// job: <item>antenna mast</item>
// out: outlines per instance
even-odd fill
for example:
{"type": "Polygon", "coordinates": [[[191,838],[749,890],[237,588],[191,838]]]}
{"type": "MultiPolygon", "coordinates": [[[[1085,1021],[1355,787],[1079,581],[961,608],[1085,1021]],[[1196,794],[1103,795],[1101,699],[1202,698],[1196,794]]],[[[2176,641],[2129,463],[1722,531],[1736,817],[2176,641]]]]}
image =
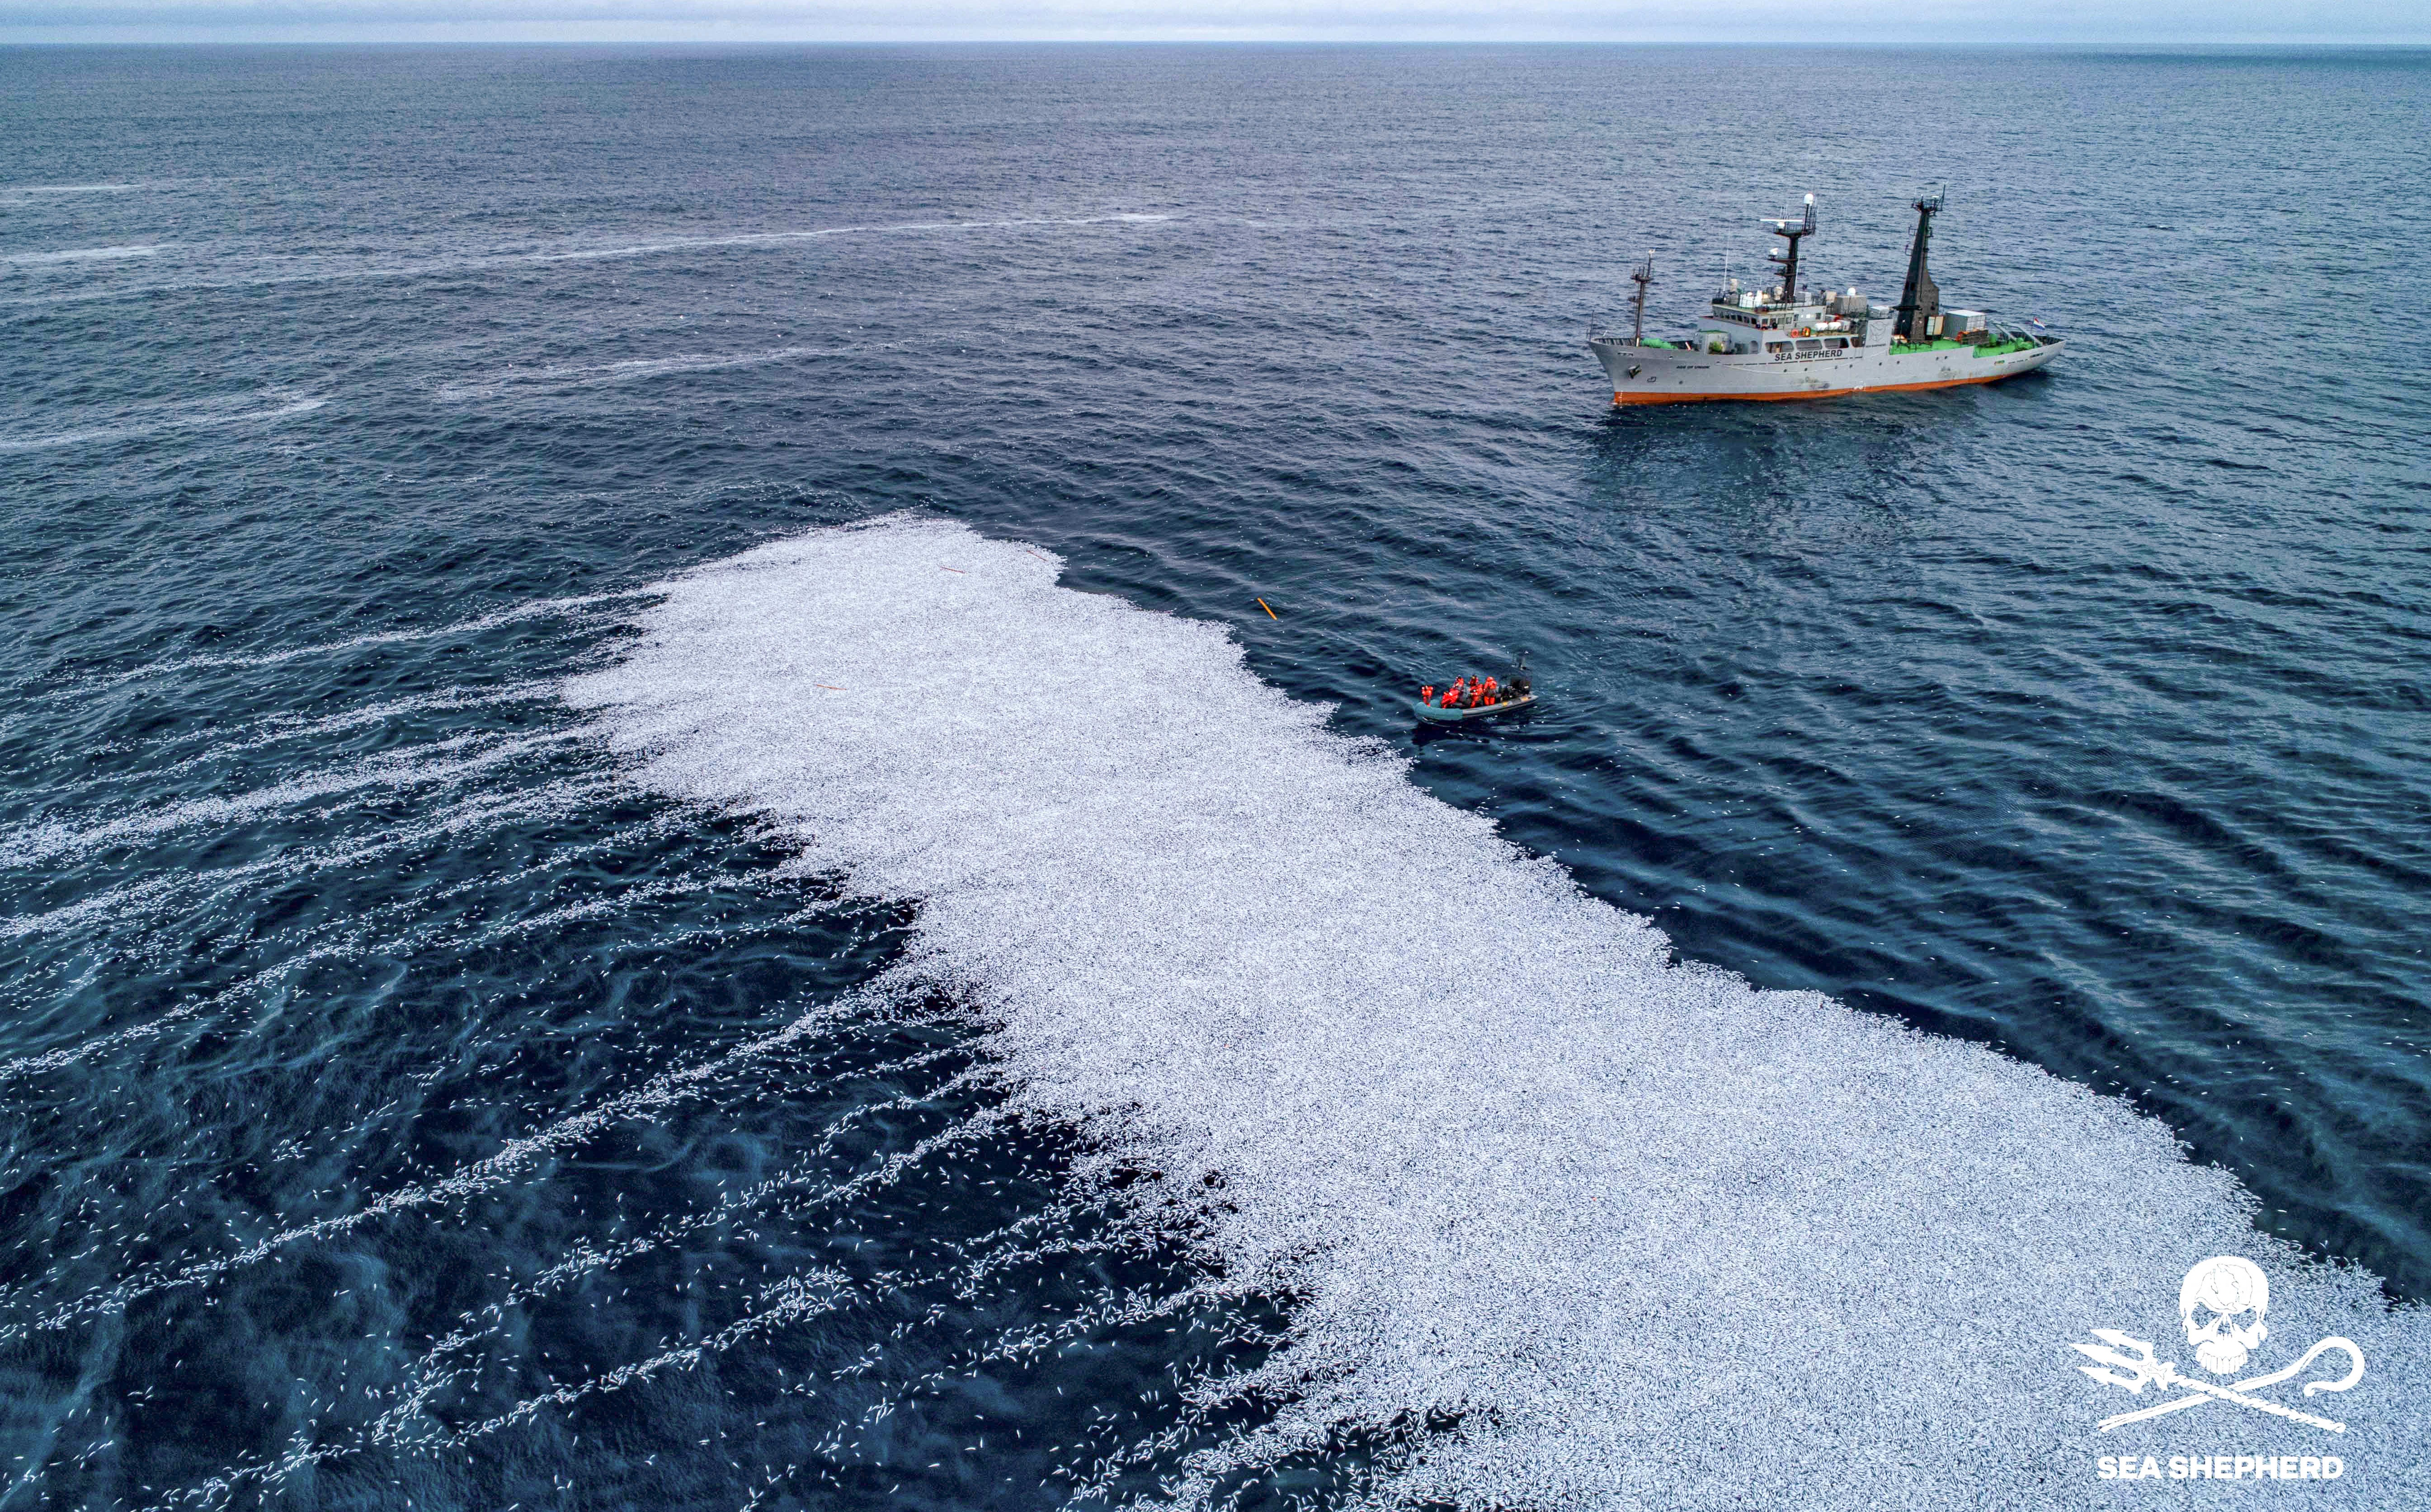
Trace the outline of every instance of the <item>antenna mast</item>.
{"type": "Polygon", "coordinates": [[[1649,287],[1653,280],[1652,254],[1651,250],[1646,258],[1638,264],[1630,276],[1636,285],[1633,336],[1631,345],[1643,345],[1643,318],[1649,287]]]}
{"type": "Polygon", "coordinates": [[[1768,252],[1768,259],[1783,267],[1782,299],[1784,304],[1796,305],[1798,296],[1797,275],[1801,240],[1817,232],[1815,195],[1809,193],[1804,196],[1804,210],[1802,223],[1794,224],[1784,219],[1771,222],[1772,234],[1786,238],[1787,242],[1786,251],[1768,252]]]}

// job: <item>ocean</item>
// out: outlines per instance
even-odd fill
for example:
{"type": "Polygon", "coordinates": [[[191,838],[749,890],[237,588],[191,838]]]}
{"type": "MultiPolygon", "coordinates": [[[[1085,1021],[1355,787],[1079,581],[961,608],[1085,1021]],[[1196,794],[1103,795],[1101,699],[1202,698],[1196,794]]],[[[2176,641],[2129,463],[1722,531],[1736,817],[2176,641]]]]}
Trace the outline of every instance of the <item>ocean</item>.
{"type": "Polygon", "coordinates": [[[2431,1500],[2430,475],[2416,355],[2378,324],[2431,297],[2415,240],[2431,173],[2431,52],[1136,47],[0,49],[0,1508],[2024,1507],[2287,1499],[2394,1509],[2431,1500]],[[1681,331],[1812,191],[1818,281],[1895,295],[1917,194],[1948,186],[1933,256],[1945,304],[2039,319],[2070,343],[2050,370],[1997,386],[1801,405],[1615,410],[1584,331],[1626,315],[1629,266],[1651,255],[1651,332],[1681,331]],[[2166,1398],[2085,1374],[2102,1327],[2218,1386],[2313,1356],[2305,1379],[2103,1429],[2166,1398]],[[1415,728],[1414,692],[1524,660],[1542,705],[1491,730],[1415,728]],[[2248,1367],[2188,1356],[2203,1301],[2227,1254],[2270,1279],[2248,1367]]]}

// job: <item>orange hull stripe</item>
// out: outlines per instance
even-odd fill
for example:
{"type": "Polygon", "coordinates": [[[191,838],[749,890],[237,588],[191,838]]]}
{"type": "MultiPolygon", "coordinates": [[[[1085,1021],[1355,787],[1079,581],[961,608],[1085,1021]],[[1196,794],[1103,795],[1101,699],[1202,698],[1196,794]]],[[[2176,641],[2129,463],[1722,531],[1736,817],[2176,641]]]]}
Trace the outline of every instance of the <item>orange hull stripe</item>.
{"type": "Polygon", "coordinates": [[[1709,393],[1615,392],[1614,401],[1617,406],[1707,402],[1819,400],[1853,394],[1920,390],[1991,382],[2018,374],[2014,373],[1998,373],[1967,377],[1904,384],[1774,393],[1709,393]]]}

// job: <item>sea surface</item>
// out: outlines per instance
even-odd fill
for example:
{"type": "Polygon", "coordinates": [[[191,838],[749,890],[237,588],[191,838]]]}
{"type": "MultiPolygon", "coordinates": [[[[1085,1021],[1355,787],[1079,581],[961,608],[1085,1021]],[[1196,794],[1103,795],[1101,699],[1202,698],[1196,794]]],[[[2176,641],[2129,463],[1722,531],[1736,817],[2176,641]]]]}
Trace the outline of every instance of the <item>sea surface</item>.
{"type": "Polygon", "coordinates": [[[2420,356],[2386,322],[2430,302],[2431,53],[1079,48],[0,50],[0,1507],[904,1507],[2107,1504],[2091,1420],[2139,1402],[2078,1377],[2057,1333],[2121,1322],[2066,1289],[2109,1262],[2166,1347],[2187,1244],[2242,1245],[2292,1298],[2276,1349],[2339,1325],[2373,1357],[2350,1413],[2339,1485],[2221,1488],[2396,1507],[2431,1501],[2431,474],[2420,356]],[[1949,186],[1934,258],[1945,303],[2041,320],[2070,344],[2051,369],[1995,387],[1794,406],[1614,412],[1584,332],[1625,316],[1628,265],[1652,254],[1651,329],[1676,332],[1811,191],[1816,278],[1895,295],[1916,193],[1949,186]],[[1832,1208],[1801,1236],[1819,1294],[1785,1270],[1714,1306],[1780,1348],[1734,1374],[1731,1329],[1697,1327],[1744,1214],[1965,1166],[1906,1206],[1832,1208]],[[1971,1338],[2035,1381],[2014,1431],[1880,1382],[1971,1338]],[[1414,731],[1412,692],[1524,657],[1543,707],[1495,731],[1414,731]],[[1635,1099],[1774,1120],[1749,1146],[1608,1136],[1635,1099]],[[1925,1293],[1897,1304],[1909,1338],[1869,1335],[1866,1263],[1950,1277],[1949,1341],[1925,1293]],[[1493,980],[1418,1036],[1352,1023],[1396,991],[1493,980]],[[1874,1421],[1928,1423],[1902,1459],[1869,1459],[1874,1421]],[[1754,1206],[1696,1206],[1725,1157],[1754,1206]],[[1572,1382],[1585,1338],[1621,1364],[1572,1382]]]}

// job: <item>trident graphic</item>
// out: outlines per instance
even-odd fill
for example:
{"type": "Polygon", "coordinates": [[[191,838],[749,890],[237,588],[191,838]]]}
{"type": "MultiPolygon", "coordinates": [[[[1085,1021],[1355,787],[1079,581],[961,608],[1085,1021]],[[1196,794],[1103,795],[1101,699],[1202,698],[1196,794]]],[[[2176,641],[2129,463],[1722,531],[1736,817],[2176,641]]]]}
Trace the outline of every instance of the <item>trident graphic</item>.
{"type": "Polygon", "coordinates": [[[2344,1425],[2248,1393],[2292,1379],[2325,1351],[2343,1350],[2352,1365],[2341,1379],[2308,1382],[2303,1388],[2306,1398],[2322,1391],[2344,1391],[2360,1381],[2365,1370],[2359,1348],[2344,1337],[2330,1336],[2320,1340],[2294,1364],[2272,1373],[2221,1386],[2182,1375],[2171,1363],[2154,1358],[2154,1345],[2115,1329],[2098,1328],[2091,1331],[2108,1346],[2075,1343],[2070,1346],[2101,1364],[2077,1368],[2090,1377],[2139,1394],[2148,1384],[2196,1393],[2101,1421],[2097,1428],[2104,1432],[2220,1399],[2335,1433],[2345,1433],[2344,1425]]]}

